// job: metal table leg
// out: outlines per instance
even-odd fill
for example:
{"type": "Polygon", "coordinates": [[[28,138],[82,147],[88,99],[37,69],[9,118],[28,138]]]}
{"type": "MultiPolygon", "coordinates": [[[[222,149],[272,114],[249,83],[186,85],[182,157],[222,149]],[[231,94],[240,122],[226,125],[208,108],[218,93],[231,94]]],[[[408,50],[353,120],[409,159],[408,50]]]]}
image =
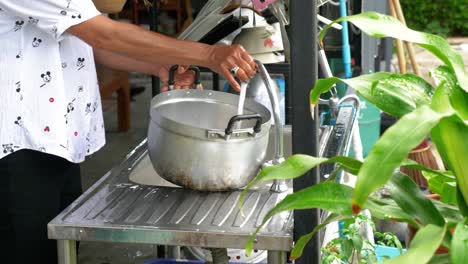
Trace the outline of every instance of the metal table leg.
{"type": "Polygon", "coordinates": [[[58,254],[58,263],[61,264],[77,264],[77,262],[76,241],[70,240],[58,240],[57,242],[58,254]]]}
{"type": "Polygon", "coordinates": [[[268,251],[267,263],[270,264],[285,264],[287,261],[287,256],[286,252],[282,251],[268,251]]]}

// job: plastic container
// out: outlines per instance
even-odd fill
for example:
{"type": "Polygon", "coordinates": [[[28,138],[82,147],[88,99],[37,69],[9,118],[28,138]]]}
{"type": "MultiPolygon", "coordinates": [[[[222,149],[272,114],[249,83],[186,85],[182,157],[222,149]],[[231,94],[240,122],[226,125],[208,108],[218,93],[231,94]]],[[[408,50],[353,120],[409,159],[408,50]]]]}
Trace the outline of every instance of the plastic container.
{"type": "Polygon", "coordinates": [[[380,114],[380,110],[367,101],[363,98],[359,97],[361,101],[360,106],[360,114],[358,118],[358,121],[363,149],[363,154],[365,158],[371,149],[378,139],[380,135],[380,120],[381,122],[380,114]]]}
{"type": "MultiPolygon", "coordinates": [[[[400,256],[400,251],[398,248],[385,246],[380,245],[376,245],[375,249],[375,253],[379,262],[383,262],[386,259],[390,258],[391,259],[400,256]]],[[[402,253],[406,253],[406,249],[402,249],[402,253]]]]}

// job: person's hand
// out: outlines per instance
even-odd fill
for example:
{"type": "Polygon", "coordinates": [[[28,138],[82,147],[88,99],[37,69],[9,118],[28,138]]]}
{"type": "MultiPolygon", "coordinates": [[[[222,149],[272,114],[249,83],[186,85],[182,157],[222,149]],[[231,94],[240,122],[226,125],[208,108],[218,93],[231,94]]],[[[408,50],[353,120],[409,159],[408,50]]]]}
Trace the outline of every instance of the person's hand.
{"type": "Polygon", "coordinates": [[[208,64],[211,65],[208,67],[216,72],[223,75],[231,85],[235,89],[239,91],[240,87],[239,83],[236,81],[235,76],[239,79],[244,82],[248,82],[254,76],[256,72],[257,66],[253,59],[242,46],[238,45],[227,46],[219,45],[211,46],[211,50],[208,64]]]}
{"type": "MultiPolygon", "coordinates": [[[[185,89],[194,88],[193,86],[195,79],[195,74],[193,71],[187,70],[189,66],[179,66],[176,72],[175,73],[175,80],[174,89],[185,89]]],[[[171,66],[164,66],[160,68],[158,76],[163,83],[164,84],[162,88],[161,89],[163,92],[168,90],[169,72],[169,70],[171,66]]]]}

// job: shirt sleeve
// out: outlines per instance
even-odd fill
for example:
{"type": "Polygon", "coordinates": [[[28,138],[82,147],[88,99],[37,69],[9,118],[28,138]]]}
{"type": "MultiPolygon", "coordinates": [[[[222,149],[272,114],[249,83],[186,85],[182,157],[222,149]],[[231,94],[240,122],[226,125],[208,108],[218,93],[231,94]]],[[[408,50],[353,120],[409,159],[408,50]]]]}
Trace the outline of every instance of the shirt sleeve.
{"type": "Polygon", "coordinates": [[[0,0],[0,8],[7,12],[8,14],[22,18],[27,22],[35,24],[39,29],[48,34],[58,41],[60,41],[64,32],[71,26],[81,23],[94,17],[100,15],[100,13],[96,8],[92,0],[8,0],[0,0]]]}

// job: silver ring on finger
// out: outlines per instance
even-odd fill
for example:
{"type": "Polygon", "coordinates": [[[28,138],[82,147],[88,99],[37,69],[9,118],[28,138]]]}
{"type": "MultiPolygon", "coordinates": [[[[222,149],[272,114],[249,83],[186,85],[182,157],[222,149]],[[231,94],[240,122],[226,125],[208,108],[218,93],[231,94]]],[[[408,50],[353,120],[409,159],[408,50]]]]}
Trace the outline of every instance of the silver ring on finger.
{"type": "Polygon", "coordinates": [[[233,67],[230,71],[233,76],[236,76],[240,68],[239,66],[234,66],[236,67],[233,67]]]}

